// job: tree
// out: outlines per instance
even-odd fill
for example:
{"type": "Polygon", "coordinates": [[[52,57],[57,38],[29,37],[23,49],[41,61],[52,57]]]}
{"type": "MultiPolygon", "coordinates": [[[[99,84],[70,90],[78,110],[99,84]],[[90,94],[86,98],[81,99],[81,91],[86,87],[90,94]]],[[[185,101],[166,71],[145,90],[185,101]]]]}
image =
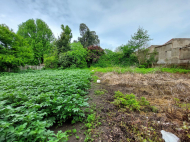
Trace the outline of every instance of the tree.
{"type": "Polygon", "coordinates": [[[70,43],[72,36],[71,30],[67,24],[64,28],[64,25],[61,25],[61,29],[63,30],[59,37],[58,36],[57,44],[58,52],[58,56],[61,52],[62,53],[66,52],[70,50],[70,43]]]}
{"type": "Polygon", "coordinates": [[[128,41],[128,45],[131,46],[132,46],[138,50],[142,48],[146,45],[148,41],[153,40],[149,38],[151,37],[148,35],[148,31],[143,29],[144,28],[139,27],[136,34],[135,32],[133,36],[131,36],[131,40],[128,41]]]}
{"type": "Polygon", "coordinates": [[[34,60],[30,63],[33,64],[39,64],[43,63],[44,59],[44,54],[45,54],[49,51],[50,47],[50,43],[54,40],[54,36],[51,30],[47,24],[43,21],[40,19],[36,19],[36,22],[34,19],[30,19],[26,21],[21,24],[20,24],[18,29],[17,34],[25,38],[32,47],[34,55],[34,60]]]}
{"type": "Polygon", "coordinates": [[[13,31],[9,29],[9,27],[3,24],[1,24],[0,27],[0,71],[5,71],[7,68],[16,69],[21,65],[23,66],[27,63],[29,62],[32,57],[32,50],[26,40],[25,40],[20,36],[14,33],[13,31]]]}
{"type": "MultiPolygon", "coordinates": [[[[148,43],[148,41],[152,40],[148,34],[148,31],[143,29],[144,28],[139,27],[136,34],[135,32],[133,36],[131,36],[131,40],[128,41],[128,46],[129,46],[127,50],[126,49],[127,53],[129,51],[128,49],[132,49],[131,48],[134,50],[137,50],[137,53],[139,57],[139,53],[140,49],[145,48],[145,47],[148,43]]],[[[140,65],[140,58],[138,58],[139,63],[140,65]]]]}
{"type": "Polygon", "coordinates": [[[98,38],[98,34],[97,36],[95,31],[90,31],[90,29],[83,23],[81,23],[79,29],[81,37],[78,38],[79,42],[80,41],[84,48],[89,47],[87,46],[94,45],[99,46],[100,44],[100,40],[98,38]]]}

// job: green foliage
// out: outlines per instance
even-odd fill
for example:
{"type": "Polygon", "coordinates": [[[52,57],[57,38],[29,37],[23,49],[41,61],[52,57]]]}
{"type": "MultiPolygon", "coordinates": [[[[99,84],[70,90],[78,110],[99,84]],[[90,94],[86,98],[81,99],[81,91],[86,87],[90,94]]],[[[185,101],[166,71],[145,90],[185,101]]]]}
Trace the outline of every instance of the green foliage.
{"type": "Polygon", "coordinates": [[[104,50],[105,54],[102,55],[99,59],[97,63],[93,64],[94,67],[107,67],[117,65],[123,64],[122,63],[121,59],[123,58],[123,54],[121,53],[117,53],[112,51],[108,49],[106,49],[104,50]]]}
{"type": "Polygon", "coordinates": [[[104,72],[102,73],[111,72],[115,72],[120,74],[121,73],[128,73],[126,72],[131,73],[143,73],[141,74],[153,73],[158,72],[156,71],[160,72],[160,69],[158,68],[146,68],[148,69],[142,68],[127,67],[123,68],[125,67],[108,67],[104,68],[98,67],[91,67],[90,70],[94,70],[94,72],[104,72]]]}
{"type": "Polygon", "coordinates": [[[20,36],[15,34],[12,30],[10,30],[8,26],[1,24],[0,27],[0,71],[4,71],[8,68],[15,69],[19,66],[21,65],[23,66],[30,61],[31,58],[32,60],[33,53],[32,55],[32,50],[28,43],[20,36]]]}
{"type": "Polygon", "coordinates": [[[57,68],[58,66],[58,52],[56,44],[56,40],[54,40],[50,45],[51,47],[49,51],[49,53],[45,54],[44,57],[44,63],[46,68],[57,68]]]}
{"type": "Polygon", "coordinates": [[[155,106],[151,106],[152,112],[158,113],[156,112],[158,112],[158,110],[155,106]]]}
{"type": "Polygon", "coordinates": [[[134,49],[138,49],[138,50],[143,47],[145,47],[148,41],[153,40],[149,38],[151,37],[148,35],[148,31],[143,29],[144,28],[140,27],[137,29],[137,33],[134,33],[133,37],[132,35],[131,38],[128,42],[129,47],[133,47],[134,49]]]}
{"type": "Polygon", "coordinates": [[[85,116],[84,112],[82,108],[88,106],[87,99],[83,96],[88,93],[87,90],[90,86],[90,80],[91,78],[89,70],[81,70],[48,70],[36,71],[25,73],[14,74],[4,75],[0,76],[1,83],[0,86],[0,129],[0,141],[47,141],[48,138],[51,142],[56,141],[64,139],[67,140],[67,134],[61,132],[56,135],[51,131],[46,129],[53,125],[54,121],[61,123],[65,121],[69,118],[73,118],[74,122],[82,121],[85,116]]]}
{"type": "Polygon", "coordinates": [[[77,131],[76,129],[72,129],[72,131],[75,135],[77,131]]]}
{"type": "Polygon", "coordinates": [[[145,97],[141,97],[140,104],[140,105],[145,106],[151,105],[150,104],[146,99],[145,97]]]}
{"type": "Polygon", "coordinates": [[[61,142],[59,141],[63,142],[67,142],[68,140],[69,134],[68,136],[67,131],[63,133],[61,130],[59,131],[58,132],[55,136],[56,137],[52,137],[48,138],[49,140],[49,142],[61,142]]]}
{"type": "Polygon", "coordinates": [[[105,54],[101,56],[97,63],[93,64],[93,66],[98,67],[102,67],[119,66],[123,66],[121,67],[133,65],[137,64],[138,61],[136,56],[133,53],[133,51],[130,51],[130,53],[127,53],[127,52],[124,47],[129,47],[125,45],[123,45],[118,48],[122,48],[121,52],[114,52],[108,49],[105,49],[105,54]],[[126,51],[126,52],[122,52],[125,51],[126,51]]]}
{"type": "Polygon", "coordinates": [[[72,37],[71,29],[70,29],[68,25],[67,24],[64,28],[64,25],[61,25],[62,32],[58,38],[56,42],[56,43],[58,50],[58,56],[60,53],[64,53],[70,50],[71,46],[70,48],[70,41],[72,37]]]}
{"type": "Polygon", "coordinates": [[[140,106],[138,100],[137,102],[136,98],[134,94],[127,94],[125,95],[119,91],[116,91],[114,97],[115,99],[113,103],[114,105],[122,107],[126,107],[130,109],[131,110],[140,110],[140,106]]]}
{"type": "Polygon", "coordinates": [[[154,57],[159,53],[155,50],[152,52],[151,53],[149,49],[139,49],[138,52],[137,56],[139,61],[139,68],[147,68],[151,66],[153,64],[157,62],[157,59],[154,57]]]}
{"type": "Polygon", "coordinates": [[[102,72],[104,73],[109,72],[124,73],[140,73],[145,74],[150,73],[163,72],[178,73],[190,73],[190,70],[181,69],[171,68],[145,68],[129,67],[120,67],[114,66],[116,67],[107,67],[103,68],[99,67],[91,67],[90,70],[94,70],[93,73],[98,72],[102,72]]]}
{"type": "Polygon", "coordinates": [[[44,63],[46,68],[57,68],[58,66],[58,60],[56,56],[49,56],[45,55],[44,59],[44,63]]]}
{"type": "Polygon", "coordinates": [[[89,116],[88,114],[87,121],[87,122],[91,123],[91,122],[95,121],[95,116],[96,118],[95,114],[90,114],[89,116]]]}
{"type": "Polygon", "coordinates": [[[103,89],[99,90],[96,90],[94,91],[95,95],[102,95],[108,92],[107,90],[103,89]]]}
{"type": "Polygon", "coordinates": [[[99,59],[104,53],[104,51],[101,47],[92,45],[87,47],[88,54],[86,59],[87,61],[88,67],[92,64],[97,62],[99,59]]]}
{"type": "Polygon", "coordinates": [[[85,48],[83,48],[80,42],[76,42],[78,43],[72,43],[70,44],[71,48],[71,50],[65,53],[60,54],[59,59],[59,65],[64,68],[72,67],[77,68],[83,68],[87,67],[86,56],[87,58],[87,52],[85,48]]]}
{"type": "Polygon", "coordinates": [[[95,84],[99,78],[99,77],[94,75],[93,77],[92,75],[92,79],[95,84]]]}
{"type": "Polygon", "coordinates": [[[83,23],[81,23],[79,28],[81,37],[78,38],[79,42],[81,42],[81,43],[83,46],[85,48],[91,45],[95,45],[99,46],[100,42],[101,41],[97,38],[99,37],[97,36],[95,31],[90,31],[90,29],[83,23]]]}
{"type": "Polygon", "coordinates": [[[41,64],[44,62],[44,54],[48,53],[48,52],[50,48],[50,43],[54,40],[54,36],[51,30],[47,24],[43,21],[40,19],[36,19],[36,22],[34,19],[30,19],[26,21],[19,25],[17,33],[19,35],[26,39],[28,42],[30,46],[31,44],[33,51],[34,55],[34,59],[32,60],[30,64],[36,64],[34,65],[41,64]]]}
{"type": "Polygon", "coordinates": [[[81,137],[77,136],[76,135],[76,139],[79,139],[81,137]]]}
{"type": "Polygon", "coordinates": [[[161,71],[164,72],[177,73],[186,73],[184,74],[189,73],[190,73],[190,70],[183,69],[175,68],[161,68],[161,71]]]}
{"type": "MultiPolygon", "coordinates": [[[[150,106],[150,104],[146,99],[145,97],[141,97],[141,100],[139,101],[138,102],[134,94],[129,94],[131,95],[127,94],[125,96],[122,92],[118,91],[116,93],[115,91],[114,99],[115,97],[114,102],[112,102],[113,104],[119,107],[126,108],[130,110],[136,110],[140,111],[140,107],[143,106],[147,106],[151,108],[153,112],[157,113],[158,111],[158,109],[154,106],[150,106]]],[[[124,109],[119,110],[122,111],[124,111],[124,109]]]]}

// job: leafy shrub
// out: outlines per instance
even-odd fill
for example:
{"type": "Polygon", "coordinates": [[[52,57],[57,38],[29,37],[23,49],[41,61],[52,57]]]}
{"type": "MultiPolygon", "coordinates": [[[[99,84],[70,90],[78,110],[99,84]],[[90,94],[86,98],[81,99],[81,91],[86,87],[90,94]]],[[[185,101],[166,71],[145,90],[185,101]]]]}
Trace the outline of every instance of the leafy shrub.
{"type": "Polygon", "coordinates": [[[58,60],[56,56],[48,56],[50,57],[46,56],[44,58],[44,63],[46,68],[57,68],[58,66],[58,60]]]}
{"type": "Polygon", "coordinates": [[[86,59],[87,61],[88,66],[89,66],[93,63],[96,63],[99,59],[104,53],[104,51],[101,47],[92,45],[88,47],[87,48],[88,54],[86,59]]]}
{"type": "Polygon", "coordinates": [[[65,53],[61,53],[59,56],[59,65],[64,68],[69,68],[67,67],[76,68],[83,68],[87,67],[86,56],[87,58],[87,52],[85,48],[84,49],[80,42],[76,42],[78,43],[71,43],[71,50],[65,53]]]}
{"type": "Polygon", "coordinates": [[[75,122],[80,121],[85,117],[82,107],[87,107],[88,105],[87,100],[83,96],[87,94],[87,90],[90,86],[90,80],[91,78],[89,70],[43,70],[41,71],[30,72],[23,74],[13,74],[0,76],[1,83],[0,86],[0,136],[0,141],[45,141],[48,139],[51,141],[56,141],[60,139],[61,135],[66,139],[67,138],[66,133],[58,136],[54,137],[55,135],[51,130],[46,130],[56,122],[61,123],[65,121],[69,118],[72,118],[75,122]]]}

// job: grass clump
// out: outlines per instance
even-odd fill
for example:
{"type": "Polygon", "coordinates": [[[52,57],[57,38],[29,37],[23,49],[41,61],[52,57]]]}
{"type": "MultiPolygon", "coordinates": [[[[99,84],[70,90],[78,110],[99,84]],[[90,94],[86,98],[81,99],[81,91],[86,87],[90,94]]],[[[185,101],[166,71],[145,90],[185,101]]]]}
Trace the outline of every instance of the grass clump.
{"type": "Polygon", "coordinates": [[[95,84],[99,78],[99,77],[95,75],[91,77],[93,78],[92,79],[95,84]]]}
{"type": "Polygon", "coordinates": [[[95,95],[103,95],[108,92],[107,90],[103,89],[99,90],[96,90],[94,91],[95,95]]]}

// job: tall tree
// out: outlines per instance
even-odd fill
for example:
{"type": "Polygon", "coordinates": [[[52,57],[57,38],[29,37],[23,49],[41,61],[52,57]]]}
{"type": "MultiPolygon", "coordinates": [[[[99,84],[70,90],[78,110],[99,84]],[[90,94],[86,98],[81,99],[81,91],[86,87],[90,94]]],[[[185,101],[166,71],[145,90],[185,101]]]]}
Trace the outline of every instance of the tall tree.
{"type": "Polygon", "coordinates": [[[139,27],[136,34],[135,32],[133,36],[130,37],[132,38],[128,41],[128,45],[131,46],[132,46],[139,50],[140,49],[146,46],[148,42],[148,41],[153,40],[149,38],[151,37],[148,35],[148,31],[143,29],[144,28],[139,27]]]}
{"type": "Polygon", "coordinates": [[[9,27],[3,24],[1,24],[0,27],[0,71],[4,71],[7,68],[12,68],[12,69],[16,68],[21,65],[23,65],[29,62],[29,61],[32,57],[32,50],[26,40],[25,40],[20,36],[16,34],[11,30],[10,31],[9,27]]]}
{"type": "Polygon", "coordinates": [[[63,30],[59,37],[58,38],[57,42],[58,54],[66,52],[70,50],[70,43],[72,36],[71,30],[67,24],[64,28],[64,25],[61,25],[61,29],[63,30]]]}
{"type": "Polygon", "coordinates": [[[30,19],[20,24],[18,29],[17,34],[20,35],[25,38],[32,47],[34,54],[34,59],[31,64],[39,64],[43,63],[44,59],[44,54],[46,54],[50,48],[50,43],[54,40],[54,36],[51,30],[47,24],[43,21],[40,19],[36,19],[36,22],[34,19],[30,19]]]}
{"type": "Polygon", "coordinates": [[[99,46],[100,44],[100,40],[98,38],[98,34],[97,36],[95,31],[90,31],[90,29],[83,23],[81,23],[79,29],[81,37],[78,38],[78,39],[85,48],[91,45],[94,45],[99,46]]]}

